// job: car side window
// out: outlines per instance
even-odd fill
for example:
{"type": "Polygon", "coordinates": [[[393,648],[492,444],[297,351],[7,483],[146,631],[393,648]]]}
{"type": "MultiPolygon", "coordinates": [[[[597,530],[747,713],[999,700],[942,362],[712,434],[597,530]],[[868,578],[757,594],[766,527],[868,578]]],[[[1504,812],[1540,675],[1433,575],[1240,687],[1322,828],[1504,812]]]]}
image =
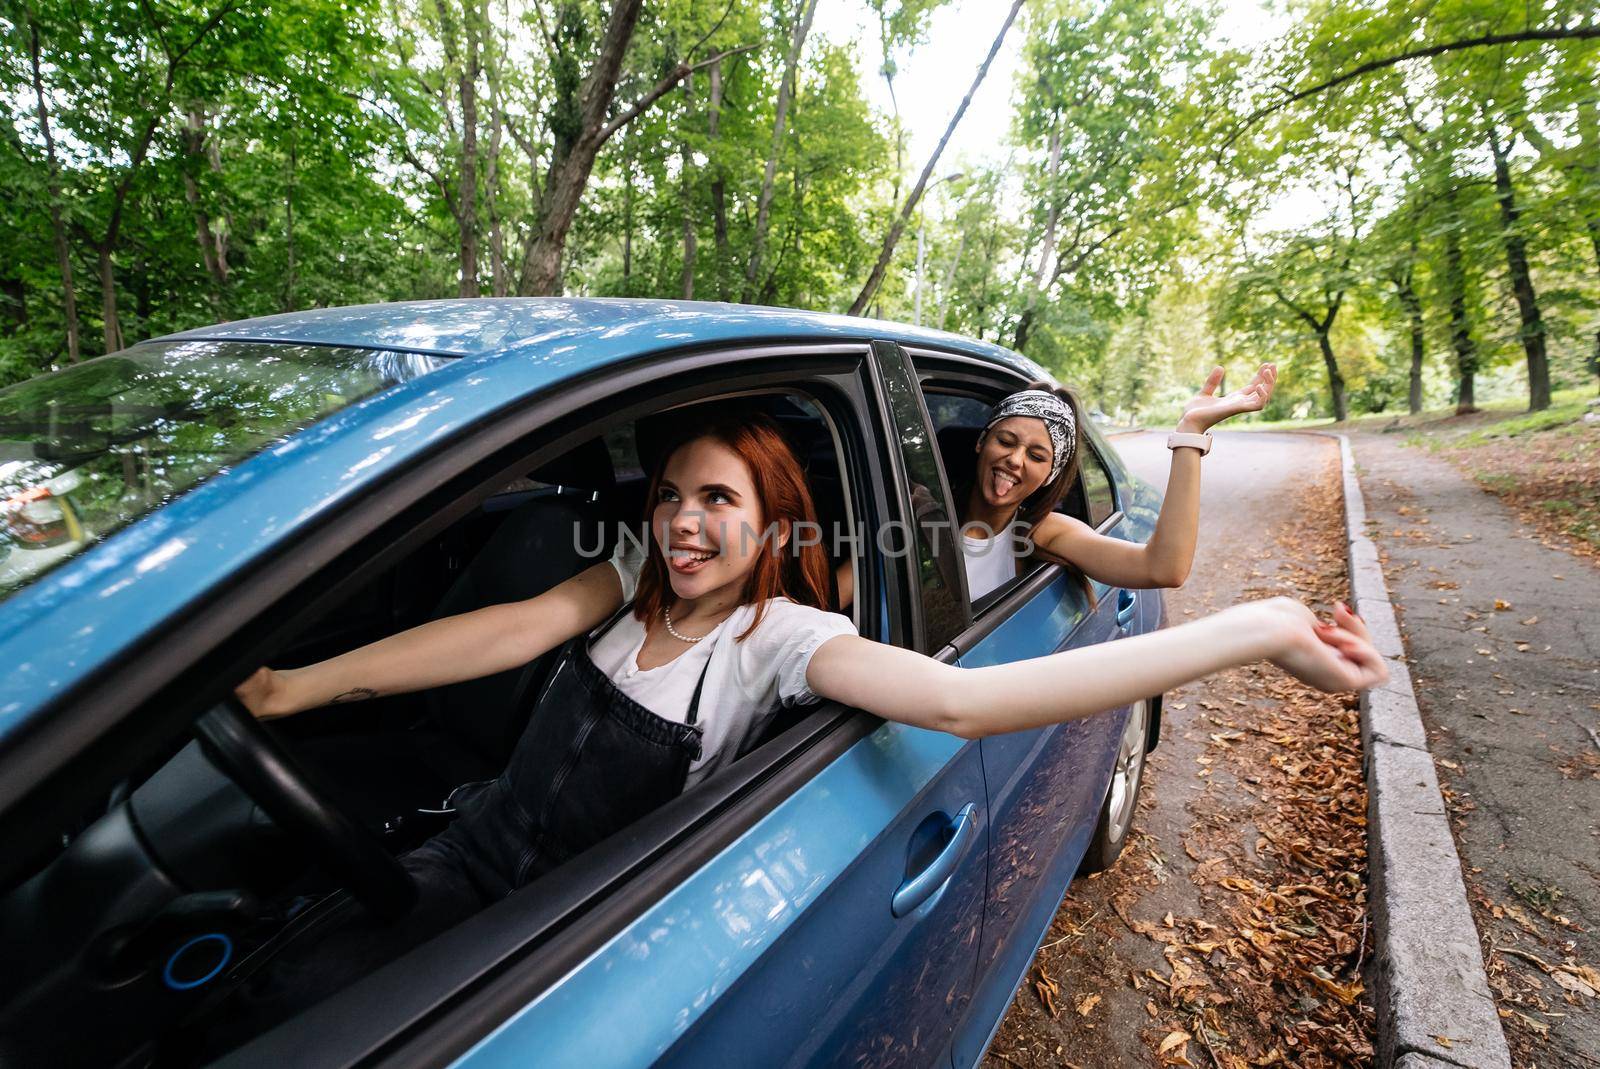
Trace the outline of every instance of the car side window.
{"type": "Polygon", "coordinates": [[[1080,480],[1088,514],[1087,521],[1091,526],[1097,528],[1113,515],[1117,509],[1114,482],[1096,450],[1085,438],[1080,465],[1080,480]]]}

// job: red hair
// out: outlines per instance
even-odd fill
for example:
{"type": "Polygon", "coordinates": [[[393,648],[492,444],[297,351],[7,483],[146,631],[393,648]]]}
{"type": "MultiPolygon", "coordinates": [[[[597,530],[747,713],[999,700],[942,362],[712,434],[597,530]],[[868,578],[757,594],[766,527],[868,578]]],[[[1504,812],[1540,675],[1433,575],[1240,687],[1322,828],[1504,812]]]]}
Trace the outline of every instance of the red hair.
{"type": "Polygon", "coordinates": [[[676,450],[701,439],[711,439],[727,447],[743,460],[750,472],[764,532],[776,525],[779,538],[761,538],[755,565],[747,575],[739,604],[757,603],[756,619],[736,640],[741,641],[759,626],[769,599],[782,596],[800,604],[835,612],[833,570],[821,544],[797,545],[795,525],[804,522],[819,530],[816,511],[804,471],[778,425],[766,414],[753,409],[719,408],[708,416],[694,415],[685,420],[692,423],[670,438],[658,457],[645,498],[645,527],[650,533],[646,559],[638,578],[633,615],[644,623],[663,612],[671,595],[668,567],[654,534],[653,516],[665,467],[676,450]],[[786,545],[777,544],[787,534],[786,545]]]}

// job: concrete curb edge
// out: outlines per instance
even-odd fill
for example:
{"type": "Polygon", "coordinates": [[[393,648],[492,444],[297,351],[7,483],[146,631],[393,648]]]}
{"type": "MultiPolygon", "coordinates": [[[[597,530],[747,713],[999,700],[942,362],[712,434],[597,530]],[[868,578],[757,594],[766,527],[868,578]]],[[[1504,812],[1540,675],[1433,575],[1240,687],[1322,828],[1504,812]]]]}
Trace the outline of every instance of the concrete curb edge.
{"type": "Polygon", "coordinates": [[[1349,574],[1355,610],[1364,618],[1392,674],[1387,685],[1361,694],[1361,724],[1368,803],[1369,909],[1373,917],[1377,1058],[1379,1067],[1457,1066],[1466,1069],[1511,1069],[1510,1055],[1484,969],[1479,936],[1467,902],[1462,870],[1411,682],[1402,641],[1377,549],[1366,533],[1367,519],[1352,448],[1346,434],[1331,434],[1340,442],[1349,574]]]}

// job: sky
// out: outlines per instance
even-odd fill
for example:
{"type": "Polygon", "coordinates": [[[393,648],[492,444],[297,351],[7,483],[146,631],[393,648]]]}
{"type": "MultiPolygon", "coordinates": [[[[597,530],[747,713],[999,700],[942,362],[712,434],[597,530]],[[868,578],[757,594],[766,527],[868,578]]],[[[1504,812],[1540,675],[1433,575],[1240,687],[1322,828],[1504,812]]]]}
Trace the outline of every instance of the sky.
{"type": "MultiPolygon", "coordinates": [[[[913,159],[925,162],[975,74],[1004,19],[1008,6],[998,0],[955,0],[934,13],[928,40],[897,59],[896,90],[902,117],[911,134],[910,153],[913,159]]],[[[951,160],[962,157],[1000,159],[1004,152],[1001,141],[1009,125],[1022,42],[1021,26],[1013,26],[946,152],[951,160]]],[[[821,0],[812,31],[836,42],[854,40],[857,44],[857,61],[873,104],[887,114],[891,109],[890,96],[879,70],[881,55],[875,16],[858,0],[821,0]]],[[[1236,44],[1255,44],[1268,40],[1288,24],[1283,15],[1254,0],[1235,0],[1222,8],[1216,34],[1236,44]]]]}
{"type": "MultiPolygon", "coordinates": [[[[918,174],[968,87],[1010,8],[1000,0],[956,0],[933,13],[928,41],[897,57],[895,92],[909,137],[907,170],[918,174]]],[[[1003,163],[1023,37],[1020,24],[1012,29],[940,161],[939,177],[962,170],[962,161],[1003,163]]],[[[861,0],[820,0],[812,32],[836,42],[856,41],[857,61],[870,102],[885,115],[892,113],[890,96],[879,69],[882,62],[876,18],[861,0]]],[[[1262,43],[1286,29],[1289,19],[1259,0],[1232,0],[1221,7],[1216,36],[1241,46],[1262,43]]],[[[1307,205],[1291,195],[1268,209],[1267,218],[1303,219],[1307,205]]]]}

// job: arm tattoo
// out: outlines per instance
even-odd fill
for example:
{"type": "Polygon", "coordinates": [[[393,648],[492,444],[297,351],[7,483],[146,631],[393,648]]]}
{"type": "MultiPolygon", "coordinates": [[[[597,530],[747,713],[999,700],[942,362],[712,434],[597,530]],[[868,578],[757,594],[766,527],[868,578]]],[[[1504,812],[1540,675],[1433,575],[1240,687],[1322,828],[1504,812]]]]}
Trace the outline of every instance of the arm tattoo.
{"type": "Polygon", "coordinates": [[[329,704],[347,703],[375,698],[379,695],[376,690],[365,687],[355,687],[330,699],[329,704]]]}

